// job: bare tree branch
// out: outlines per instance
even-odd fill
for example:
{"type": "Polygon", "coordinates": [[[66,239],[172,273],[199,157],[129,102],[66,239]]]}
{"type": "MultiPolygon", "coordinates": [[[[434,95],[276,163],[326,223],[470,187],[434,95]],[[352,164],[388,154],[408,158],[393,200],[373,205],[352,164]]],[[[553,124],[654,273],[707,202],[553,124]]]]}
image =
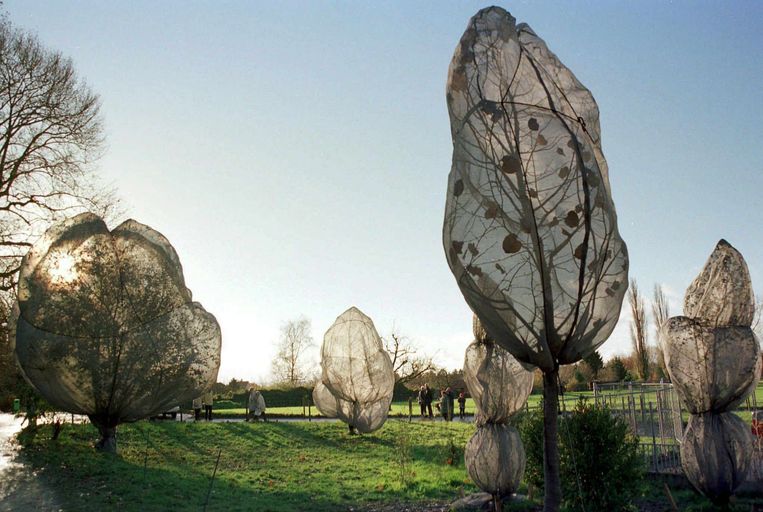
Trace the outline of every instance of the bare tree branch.
{"type": "Polygon", "coordinates": [[[398,332],[393,325],[391,334],[387,337],[382,338],[386,349],[390,356],[397,383],[405,383],[416,380],[424,374],[436,368],[434,364],[431,356],[420,354],[419,348],[416,345],[410,338],[398,332]]]}
{"type": "Polygon", "coordinates": [[[16,28],[4,18],[0,23],[0,291],[14,288],[21,257],[30,245],[51,222],[84,211],[90,211],[108,219],[120,211],[114,193],[99,186],[91,165],[102,155],[103,135],[99,99],[77,75],[71,60],[43,46],[35,35],[16,28]]]}
{"type": "Polygon", "coordinates": [[[312,338],[310,321],[303,316],[295,320],[290,320],[281,325],[281,334],[277,353],[272,363],[272,374],[277,381],[293,386],[299,385],[305,382],[308,378],[311,370],[310,365],[305,359],[305,352],[315,345],[312,338]]]}
{"type": "Polygon", "coordinates": [[[643,297],[640,293],[635,279],[631,279],[628,293],[628,297],[632,315],[631,330],[631,339],[632,339],[637,370],[641,379],[646,381],[649,377],[649,355],[647,345],[647,328],[646,321],[645,302],[643,297]]]}

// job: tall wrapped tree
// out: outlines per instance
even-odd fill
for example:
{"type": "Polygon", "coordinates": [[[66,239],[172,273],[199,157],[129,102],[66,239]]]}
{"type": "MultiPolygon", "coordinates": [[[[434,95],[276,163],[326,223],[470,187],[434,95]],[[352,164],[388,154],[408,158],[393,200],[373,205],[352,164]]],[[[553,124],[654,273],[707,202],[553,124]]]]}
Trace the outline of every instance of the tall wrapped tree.
{"type": "Polygon", "coordinates": [[[721,239],[700,273],[686,290],[684,301],[684,316],[670,318],[664,325],[665,364],[678,395],[691,414],[681,447],[681,463],[688,480],[714,503],[723,506],[747,477],[752,464],[753,440],[749,427],[732,410],[757,387],[761,364],[759,343],[751,327],[755,309],[755,301],[748,269],[743,256],[726,241],[721,239]]]}
{"type": "Polygon", "coordinates": [[[198,303],[192,301],[190,289],[186,288],[179,258],[166,238],[149,227],[129,219],[110,232],[103,220],[92,214],[81,214],[50,228],[34,245],[22,260],[18,290],[19,315],[15,340],[15,351],[24,376],[53,406],[69,412],[87,415],[102,435],[97,447],[109,451],[116,451],[116,425],[147,417],[196,396],[215,382],[220,364],[221,333],[217,320],[198,303]]]}
{"type": "Polygon", "coordinates": [[[526,24],[516,25],[514,17],[499,7],[484,8],[471,19],[451,61],[446,93],[454,145],[443,231],[443,242],[447,260],[468,305],[479,317],[491,337],[520,361],[537,366],[544,372],[544,443],[545,511],[558,510],[561,502],[557,432],[559,366],[579,361],[603,343],[615,327],[628,283],[627,249],[618,232],[614,205],[611,197],[607,167],[601,147],[598,108],[591,94],[526,24]]]}

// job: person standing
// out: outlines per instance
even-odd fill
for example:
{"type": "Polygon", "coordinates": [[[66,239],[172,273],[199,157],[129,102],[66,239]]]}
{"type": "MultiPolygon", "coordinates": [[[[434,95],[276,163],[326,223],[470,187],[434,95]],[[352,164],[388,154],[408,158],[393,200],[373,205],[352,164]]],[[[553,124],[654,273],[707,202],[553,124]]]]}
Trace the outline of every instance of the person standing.
{"type": "Polygon", "coordinates": [[[202,396],[193,399],[192,407],[194,412],[194,417],[195,421],[199,421],[200,420],[202,405],[202,396]]]}
{"type": "Polygon", "coordinates": [[[203,396],[203,404],[204,408],[205,420],[210,421],[212,420],[213,395],[210,389],[209,391],[205,392],[203,396]]]}
{"type": "Polygon", "coordinates": [[[449,421],[449,414],[451,405],[450,404],[450,399],[446,389],[440,389],[440,394],[439,407],[440,413],[443,417],[444,421],[449,421]]]}
{"type": "Polygon", "coordinates": [[[250,416],[252,420],[257,421],[261,418],[266,421],[265,411],[266,407],[265,401],[260,391],[252,387],[250,390],[248,401],[248,408],[246,421],[249,421],[250,416]]]}
{"type": "Polygon", "coordinates": [[[445,391],[448,398],[448,402],[447,421],[452,421],[454,416],[455,399],[455,395],[450,386],[448,386],[445,391]]]}
{"type": "Polygon", "coordinates": [[[428,412],[429,419],[433,419],[433,411],[432,409],[433,395],[432,391],[428,385],[429,384],[424,384],[424,403],[428,412]]]}
{"type": "Polygon", "coordinates": [[[463,390],[459,393],[458,397],[459,411],[459,416],[462,421],[464,420],[465,416],[465,410],[466,398],[465,393],[463,390]]]}
{"type": "Polygon", "coordinates": [[[421,385],[418,391],[417,396],[417,403],[419,404],[421,417],[424,418],[426,414],[426,395],[425,386],[421,385]]]}

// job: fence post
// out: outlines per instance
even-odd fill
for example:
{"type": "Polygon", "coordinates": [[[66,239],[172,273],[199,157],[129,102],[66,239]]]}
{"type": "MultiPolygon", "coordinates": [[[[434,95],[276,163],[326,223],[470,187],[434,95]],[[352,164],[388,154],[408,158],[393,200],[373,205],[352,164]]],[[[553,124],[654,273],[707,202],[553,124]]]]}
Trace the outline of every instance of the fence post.
{"type": "Polygon", "coordinates": [[[652,455],[652,468],[654,472],[658,472],[657,463],[657,452],[655,434],[653,412],[653,405],[651,401],[649,401],[650,419],[651,432],[652,440],[652,448],[653,446],[652,455]]]}
{"type": "Polygon", "coordinates": [[[661,439],[665,439],[663,416],[664,404],[663,395],[663,391],[659,391],[657,395],[658,409],[659,426],[661,439]]]}
{"type": "Polygon", "coordinates": [[[413,400],[412,396],[409,396],[408,402],[409,414],[409,423],[412,422],[412,406],[413,400]]]}
{"type": "Polygon", "coordinates": [[[621,398],[621,410],[620,415],[623,420],[625,420],[626,408],[625,403],[625,399],[622,395],[621,398]]]}
{"type": "Polygon", "coordinates": [[[596,381],[595,380],[592,384],[593,386],[594,403],[598,408],[598,402],[599,394],[598,385],[596,381]]]}
{"type": "Polygon", "coordinates": [[[636,413],[636,404],[635,395],[632,394],[630,397],[631,405],[631,415],[633,426],[634,431],[634,435],[639,435],[638,419],[636,413]]]}

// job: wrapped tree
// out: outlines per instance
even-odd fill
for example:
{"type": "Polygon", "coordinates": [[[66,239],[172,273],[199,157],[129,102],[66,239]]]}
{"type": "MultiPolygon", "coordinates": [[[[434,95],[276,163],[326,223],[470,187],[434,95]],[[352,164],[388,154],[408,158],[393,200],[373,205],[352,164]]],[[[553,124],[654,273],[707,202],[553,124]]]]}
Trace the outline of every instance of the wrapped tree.
{"type": "Polygon", "coordinates": [[[447,86],[447,98],[454,146],[443,229],[443,243],[448,263],[466,300],[494,341],[522,362],[538,366],[544,373],[545,511],[558,510],[561,502],[557,440],[558,365],[574,363],[592,352],[607,339],[616,324],[627,285],[628,252],[617,230],[616,215],[610,192],[607,167],[601,148],[598,109],[592,95],[525,24],[516,25],[514,17],[499,7],[484,8],[471,19],[451,62],[447,86]]]}
{"type": "Polygon", "coordinates": [[[364,433],[375,431],[383,425],[386,420],[393,393],[394,383],[394,374],[391,361],[374,326],[372,320],[355,307],[351,307],[336,319],[335,323],[326,332],[321,350],[322,378],[314,390],[313,395],[314,402],[321,413],[327,416],[338,417],[348,424],[351,432],[355,430],[364,433]]]}
{"type": "Polygon", "coordinates": [[[391,393],[387,398],[368,404],[355,403],[335,397],[331,392],[322,382],[318,382],[313,391],[313,401],[320,413],[327,417],[334,417],[339,419],[350,426],[352,430],[362,433],[370,433],[382,427],[386,420],[392,399],[391,393]]]}
{"type": "Polygon", "coordinates": [[[148,417],[196,396],[215,382],[220,362],[221,331],[215,318],[191,298],[191,292],[186,288],[179,258],[167,239],[147,226],[130,219],[110,232],[102,220],[93,214],[82,214],[51,227],[22,260],[18,291],[19,315],[15,340],[15,351],[24,376],[52,405],[68,412],[87,415],[102,435],[97,447],[109,451],[116,451],[116,428],[118,424],[148,417]]]}
{"type": "Polygon", "coordinates": [[[507,351],[496,344],[488,335],[475,315],[473,320],[475,340],[467,347],[464,364],[464,379],[470,394],[474,401],[477,409],[476,420],[477,425],[488,423],[506,423],[526,402],[532,390],[533,380],[532,366],[520,362],[507,351]]]}
{"type": "Polygon", "coordinates": [[[467,347],[464,365],[464,379],[477,408],[477,431],[466,445],[465,458],[467,472],[479,488],[493,495],[495,510],[500,512],[502,497],[515,493],[518,488],[526,463],[525,453],[519,434],[515,428],[507,424],[511,417],[522,408],[532,390],[533,376],[531,367],[518,361],[490,338],[475,315],[473,324],[475,341],[467,347]]]}
{"type": "Polygon", "coordinates": [[[759,377],[761,361],[759,344],[751,328],[755,307],[754,296],[747,266],[741,254],[725,241],[721,239],[703,269],[687,289],[684,301],[684,316],[670,318],[665,324],[665,360],[668,372],[679,396],[691,414],[681,446],[682,466],[687,477],[698,490],[717,504],[725,504],[745,479],[750,469],[753,444],[752,434],[746,424],[731,411],[755,389],[759,377]]]}

